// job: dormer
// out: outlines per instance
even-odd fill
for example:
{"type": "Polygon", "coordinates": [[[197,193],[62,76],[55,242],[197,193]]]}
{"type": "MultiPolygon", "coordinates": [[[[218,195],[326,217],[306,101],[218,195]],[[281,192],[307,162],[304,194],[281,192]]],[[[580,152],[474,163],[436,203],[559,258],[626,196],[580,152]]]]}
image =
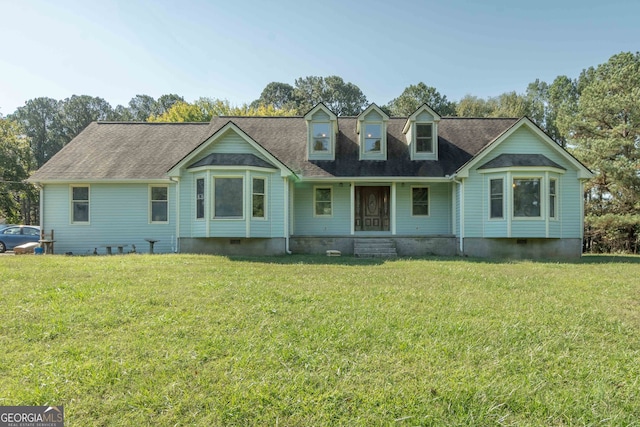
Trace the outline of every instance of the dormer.
{"type": "Polygon", "coordinates": [[[408,144],[410,148],[410,155],[412,160],[438,160],[438,134],[437,127],[441,117],[431,108],[426,104],[422,104],[413,114],[409,116],[403,130],[408,144]]]}
{"type": "Polygon", "coordinates": [[[356,132],[359,136],[359,156],[360,160],[387,160],[387,123],[390,117],[375,104],[372,104],[358,116],[356,126],[356,132]]]}
{"type": "Polygon", "coordinates": [[[308,160],[335,160],[335,151],[336,139],[338,131],[337,116],[322,103],[319,103],[304,116],[307,126],[307,137],[308,141],[307,148],[307,156],[308,160]]]}

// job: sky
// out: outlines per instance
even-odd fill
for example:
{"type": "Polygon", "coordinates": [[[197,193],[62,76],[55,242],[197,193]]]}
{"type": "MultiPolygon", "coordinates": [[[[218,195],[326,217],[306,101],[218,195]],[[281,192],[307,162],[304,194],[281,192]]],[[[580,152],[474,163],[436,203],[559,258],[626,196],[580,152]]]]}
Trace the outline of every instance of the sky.
{"type": "Polygon", "coordinates": [[[640,3],[636,0],[542,0],[534,1],[502,0],[369,0],[365,1],[329,0],[310,2],[302,0],[0,0],[0,114],[8,115],[32,98],[47,97],[61,100],[77,94],[102,97],[113,106],[126,104],[139,93],[157,97],[171,93],[180,95],[190,102],[202,97],[225,99],[235,106],[256,100],[269,82],[295,83],[297,77],[337,75],[359,87],[370,102],[383,105],[400,95],[407,86],[423,82],[455,102],[467,94],[485,98],[512,91],[524,93],[528,84],[538,79],[551,83],[559,74],[577,78],[583,69],[603,63],[616,53],[640,51],[640,3]]]}

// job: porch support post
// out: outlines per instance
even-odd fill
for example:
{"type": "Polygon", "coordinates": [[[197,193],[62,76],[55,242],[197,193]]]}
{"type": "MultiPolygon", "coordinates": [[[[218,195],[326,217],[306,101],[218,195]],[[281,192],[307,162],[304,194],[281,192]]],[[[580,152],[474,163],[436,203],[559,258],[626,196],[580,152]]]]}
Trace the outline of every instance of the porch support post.
{"type": "Polygon", "coordinates": [[[350,234],[353,235],[355,234],[355,184],[353,181],[349,183],[350,189],[350,218],[351,222],[350,227],[350,234]]]}
{"type": "Polygon", "coordinates": [[[391,218],[390,219],[390,226],[391,230],[390,230],[392,235],[396,235],[396,193],[397,195],[396,188],[396,182],[392,182],[391,185],[391,193],[390,197],[391,201],[390,214],[391,218]]]}

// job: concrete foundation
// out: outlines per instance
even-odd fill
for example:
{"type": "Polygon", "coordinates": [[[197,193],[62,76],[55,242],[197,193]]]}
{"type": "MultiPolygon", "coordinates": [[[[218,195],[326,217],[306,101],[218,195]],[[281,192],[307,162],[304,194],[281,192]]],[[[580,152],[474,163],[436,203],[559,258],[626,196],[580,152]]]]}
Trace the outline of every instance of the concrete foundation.
{"type": "Polygon", "coordinates": [[[573,259],[581,257],[582,251],[582,243],[581,239],[551,239],[529,238],[464,238],[464,255],[476,257],[506,258],[525,259],[573,259]]]}
{"type": "MultiPolygon", "coordinates": [[[[453,236],[419,237],[410,237],[384,236],[384,238],[394,242],[397,250],[398,255],[403,257],[437,255],[438,256],[455,256],[457,253],[457,239],[453,236]]],[[[357,239],[361,240],[367,238],[362,236],[346,237],[302,237],[294,236],[290,238],[290,249],[293,253],[316,254],[325,254],[327,250],[336,250],[341,251],[343,255],[354,255],[354,241],[357,239]]]]}
{"type": "Polygon", "coordinates": [[[180,238],[180,253],[215,254],[237,256],[259,256],[282,255],[286,253],[285,242],[284,238],[215,238],[180,238]]]}

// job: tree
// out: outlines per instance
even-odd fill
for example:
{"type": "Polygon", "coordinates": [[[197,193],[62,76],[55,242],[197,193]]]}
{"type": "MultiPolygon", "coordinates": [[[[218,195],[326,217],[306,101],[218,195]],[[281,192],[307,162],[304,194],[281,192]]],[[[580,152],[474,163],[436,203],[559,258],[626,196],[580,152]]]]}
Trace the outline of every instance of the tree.
{"type": "Polygon", "coordinates": [[[456,105],[456,115],[462,117],[469,117],[480,118],[489,117],[494,107],[489,101],[470,95],[465,95],[456,105]]]}
{"type": "Polygon", "coordinates": [[[400,96],[390,101],[386,107],[392,116],[408,116],[418,109],[422,104],[426,103],[441,116],[451,116],[456,114],[455,102],[450,102],[445,95],[441,95],[434,87],[427,86],[424,82],[417,83],[419,84],[407,86],[400,96]]]}
{"type": "Polygon", "coordinates": [[[109,103],[102,98],[85,95],[75,95],[62,101],[60,114],[61,118],[63,141],[63,145],[69,142],[76,136],[88,125],[94,121],[111,119],[113,115],[113,111],[109,103]]]}
{"type": "Polygon", "coordinates": [[[37,195],[34,188],[24,182],[28,177],[33,165],[33,157],[28,139],[18,123],[12,120],[0,116],[0,215],[5,217],[9,222],[30,224],[32,220],[37,220],[31,208],[37,206],[37,195]]]}
{"type": "Polygon", "coordinates": [[[259,98],[251,103],[251,107],[256,108],[262,105],[267,106],[271,106],[277,110],[284,109],[297,109],[297,103],[294,97],[294,87],[286,83],[274,82],[270,82],[263,90],[259,98]]]}
{"type": "Polygon", "coordinates": [[[538,79],[528,85],[524,99],[527,105],[527,116],[533,121],[541,127],[546,130],[548,129],[547,117],[549,96],[548,92],[549,90],[549,85],[545,82],[538,79]]]}
{"type": "Polygon", "coordinates": [[[163,113],[157,110],[157,104],[156,100],[152,97],[148,95],[137,95],[129,101],[129,110],[132,116],[134,121],[145,121],[152,115],[159,115],[163,113]]]}
{"type": "Polygon", "coordinates": [[[19,123],[30,141],[33,154],[35,158],[36,168],[40,167],[60,149],[63,145],[61,114],[61,107],[60,102],[54,99],[42,97],[26,101],[24,106],[18,108],[12,117],[19,123]]]}
{"type": "Polygon", "coordinates": [[[325,78],[314,76],[308,76],[308,77],[296,79],[293,96],[297,103],[297,109],[300,114],[305,113],[318,103],[322,102],[338,116],[344,116],[357,115],[365,109],[368,103],[366,98],[362,92],[355,84],[346,82],[341,78],[337,76],[329,76],[325,78]]]}
{"type": "Polygon", "coordinates": [[[147,120],[150,122],[209,122],[213,116],[291,116],[296,114],[296,110],[278,109],[271,105],[260,105],[255,107],[245,104],[238,106],[232,106],[229,101],[209,98],[200,98],[192,104],[184,102],[177,102],[166,112],[158,116],[152,116],[147,120]]]}
{"type": "Polygon", "coordinates": [[[579,95],[576,81],[570,79],[566,76],[558,76],[548,88],[548,109],[545,120],[546,130],[561,146],[566,147],[568,135],[572,119],[576,116],[579,95]]]}
{"type": "Polygon", "coordinates": [[[640,53],[620,53],[610,58],[608,62],[582,72],[576,86],[579,93],[575,114],[572,118],[567,116],[570,112],[561,111],[562,121],[568,124],[569,145],[573,147],[573,152],[582,162],[596,173],[596,177],[585,186],[587,199],[585,210],[587,217],[587,223],[595,223],[591,217],[610,214],[618,218],[607,223],[616,223],[618,228],[623,228],[628,240],[624,247],[637,251],[640,231],[636,220],[640,210],[640,53]]]}
{"type": "Polygon", "coordinates": [[[118,105],[114,108],[112,118],[115,121],[135,121],[134,115],[130,109],[121,105],[118,105]]]}
{"type": "Polygon", "coordinates": [[[512,117],[517,118],[530,115],[530,106],[525,97],[516,93],[515,91],[504,93],[495,98],[491,98],[489,102],[492,103],[492,111],[488,117],[512,117]]]}
{"type": "Polygon", "coordinates": [[[172,107],[162,114],[158,115],[159,116],[152,115],[146,120],[149,122],[208,122],[211,118],[211,114],[196,104],[190,104],[183,101],[175,102],[172,107]]]}
{"type": "Polygon", "coordinates": [[[176,94],[166,94],[161,96],[160,96],[156,102],[156,111],[161,114],[169,110],[175,103],[180,102],[185,102],[183,97],[176,94]]]}

